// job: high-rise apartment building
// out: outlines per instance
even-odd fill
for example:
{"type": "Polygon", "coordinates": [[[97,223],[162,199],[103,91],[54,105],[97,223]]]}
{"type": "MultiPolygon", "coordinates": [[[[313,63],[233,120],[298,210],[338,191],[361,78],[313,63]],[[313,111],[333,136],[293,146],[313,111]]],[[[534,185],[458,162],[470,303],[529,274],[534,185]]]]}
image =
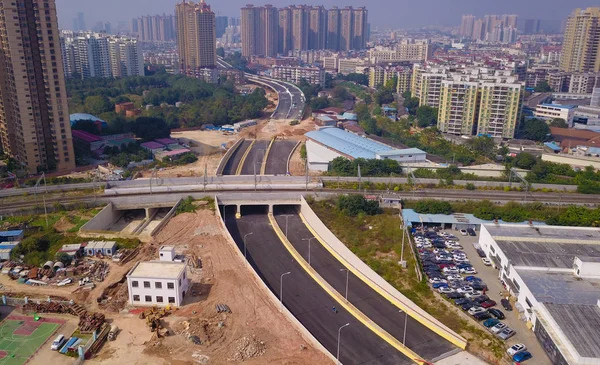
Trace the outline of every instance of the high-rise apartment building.
{"type": "Polygon", "coordinates": [[[485,41],[495,43],[511,43],[516,40],[516,36],[518,19],[518,15],[508,15],[487,15],[480,19],[478,19],[472,15],[463,15],[461,21],[461,25],[459,30],[459,34],[464,37],[476,40],[485,41]]]}
{"type": "Polygon", "coordinates": [[[144,76],[144,66],[143,55],[138,39],[129,37],[110,35],[102,33],[62,31],[60,40],[62,47],[64,75],[68,78],[75,76],[85,79],[95,77],[144,76]]]}
{"type": "Polygon", "coordinates": [[[67,96],[62,65],[62,57],[55,0],[0,0],[0,70],[0,138],[4,152],[15,159],[30,173],[35,173],[42,169],[69,171],[75,167],[75,162],[67,101],[67,96]]]}
{"type": "Polygon", "coordinates": [[[477,135],[487,135],[498,138],[513,138],[521,117],[524,91],[524,84],[517,82],[516,79],[500,79],[496,81],[487,81],[481,82],[479,87],[480,91],[479,116],[478,115],[477,135]]]}
{"type": "Polygon", "coordinates": [[[477,81],[468,81],[468,78],[459,80],[442,80],[441,87],[438,115],[438,128],[443,132],[458,135],[473,135],[477,124],[478,98],[479,85],[477,81]]]}
{"type": "Polygon", "coordinates": [[[329,49],[333,51],[340,51],[365,49],[369,36],[368,11],[365,7],[357,8],[347,7],[341,10],[336,7],[328,10],[321,6],[296,5],[277,9],[269,5],[262,7],[248,5],[241,9],[242,54],[246,57],[254,55],[261,56],[273,56],[277,54],[287,55],[291,52],[329,49]],[[271,37],[271,27],[274,11],[277,11],[278,25],[278,33],[271,37]],[[269,52],[270,47],[262,45],[271,41],[276,41],[278,45],[276,52],[269,52]]]}
{"type": "Polygon", "coordinates": [[[529,35],[537,34],[540,33],[541,26],[541,22],[540,19],[526,19],[524,23],[524,29],[523,27],[524,34],[529,35]]]}
{"type": "Polygon", "coordinates": [[[224,35],[229,23],[229,17],[225,16],[216,16],[216,38],[220,38],[224,35]]]}
{"type": "Polygon", "coordinates": [[[180,73],[195,77],[198,76],[201,69],[212,68],[216,68],[216,28],[215,15],[210,6],[202,0],[198,3],[184,1],[176,5],[178,51],[180,60],[180,73]]]}
{"type": "Polygon", "coordinates": [[[468,38],[472,38],[474,26],[476,18],[474,15],[463,15],[462,17],[460,30],[459,34],[464,37],[468,38]]]}
{"type": "Polygon", "coordinates": [[[568,72],[600,72],[600,6],[595,8],[577,9],[569,16],[564,34],[564,38],[560,64],[560,70],[568,72]]]}
{"type": "Polygon", "coordinates": [[[85,22],[84,13],[80,12],[78,12],[76,17],[73,20],[73,30],[76,31],[82,31],[86,30],[86,26],[85,22]]]}
{"type": "Polygon", "coordinates": [[[138,36],[141,41],[153,42],[174,41],[176,38],[176,32],[175,28],[176,24],[176,20],[174,15],[168,15],[165,14],[161,15],[156,15],[152,16],[148,15],[132,19],[131,28],[132,33],[138,36]]]}

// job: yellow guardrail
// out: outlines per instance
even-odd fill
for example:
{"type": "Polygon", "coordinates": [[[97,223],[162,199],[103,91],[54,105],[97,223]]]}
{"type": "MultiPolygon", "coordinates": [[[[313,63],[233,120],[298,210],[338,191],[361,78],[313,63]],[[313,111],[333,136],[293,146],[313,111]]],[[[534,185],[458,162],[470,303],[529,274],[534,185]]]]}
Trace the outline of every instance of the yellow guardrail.
{"type": "Polygon", "coordinates": [[[447,331],[442,329],[438,326],[433,324],[429,320],[413,310],[413,309],[403,303],[379,286],[375,284],[360,271],[356,268],[348,263],[338,252],[332,249],[308,223],[301,212],[299,215],[302,221],[312,234],[330,254],[334,256],[341,264],[370,287],[400,309],[432,331],[461,349],[466,349],[467,341],[458,337],[447,331]]]}
{"type": "Polygon", "coordinates": [[[253,140],[245,152],[240,161],[236,170],[236,175],[240,175],[244,164],[247,157],[253,146],[256,142],[256,140],[253,140]]]}
{"type": "Polygon", "coordinates": [[[276,137],[273,137],[271,140],[267,149],[265,152],[261,166],[260,175],[265,175],[266,167],[267,160],[271,149],[276,139],[276,137]]]}
{"type": "Polygon", "coordinates": [[[417,354],[407,347],[373,321],[348,301],[313,269],[292,245],[287,239],[275,219],[272,213],[268,213],[269,220],[275,232],[285,247],[292,256],[317,284],[323,289],[337,302],[359,321],[385,341],[402,353],[415,363],[421,365],[427,364],[427,361],[423,360],[417,354]]]}

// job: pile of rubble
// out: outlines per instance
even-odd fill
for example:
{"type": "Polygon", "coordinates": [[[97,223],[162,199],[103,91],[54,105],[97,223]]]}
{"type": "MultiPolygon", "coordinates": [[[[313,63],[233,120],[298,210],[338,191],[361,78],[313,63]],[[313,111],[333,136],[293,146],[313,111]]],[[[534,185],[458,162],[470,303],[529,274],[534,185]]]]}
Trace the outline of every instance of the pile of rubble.
{"type": "Polygon", "coordinates": [[[105,261],[88,258],[78,261],[74,261],[71,265],[67,267],[60,261],[55,262],[49,261],[39,268],[13,262],[6,262],[2,267],[2,273],[8,275],[13,279],[25,284],[36,286],[54,285],[61,286],[65,286],[75,283],[78,277],[80,286],[87,285],[93,287],[92,282],[100,282],[104,281],[110,271],[110,266],[105,261]]]}
{"type": "Polygon", "coordinates": [[[27,312],[46,313],[69,314],[76,315],[72,310],[70,304],[67,304],[55,302],[47,302],[35,303],[31,301],[24,305],[23,306],[23,310],[27,312]]]}
{"type": "Polygon", "coordinates": [[[122,310],[126,305],[129,299],[128,294],[128,289],[126,281],[126,273],[120,280],[112,284],[105,288],[101,295],[96,299],[99,306],[104,309],[110,312],[118,312],[122,310]]]}
{"type": "Polygon", "coordinates": [[[232,348],[228,361],[243,361],[254,357],[258,357],[262,355],[266,352],[266,346],[264,342],[257,339],[253,336],[244,336],[237,340],[232,344],[232,348]]]}
{"type": "Polygon", "coordinates": [[[100,328],[105,322],[105,318],[104,314],[87,312],[84,308],[77,304],[66,302],[64,303],[52,301],[48,302],[48,301],[37,303],[31,301],[22,306],[23,312],[49,313],[64,314],[69,314],[80,318],[78,326],[81,333],[91,333],[100,328]]]}
{"type": "Polygon", "coordinates": [[[140,313],[139,317],[146,320],[146,323],[152,332],[154,332],[156,337],[158,338],[167,336],[169,334],[168,329],[163,327],[161,319],[171,313],[167,309],[163,308],[152,307],[140,313]]]}
{"type": "Polygon", "coordinates": [[[97,330],[100,329],[105,322],[105,318],[104,314],[98,313],[92,313],[86,312],[84,315],[80,316],[80,320],[78,326],[81,333],[92,333],[97,330]]]}

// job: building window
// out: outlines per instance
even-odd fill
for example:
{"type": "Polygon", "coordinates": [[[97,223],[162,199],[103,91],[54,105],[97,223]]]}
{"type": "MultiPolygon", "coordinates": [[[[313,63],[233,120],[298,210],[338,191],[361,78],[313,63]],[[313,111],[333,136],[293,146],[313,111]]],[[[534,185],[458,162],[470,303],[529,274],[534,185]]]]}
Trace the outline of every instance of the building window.
{"type": "Polygon", "coordinates": [[[138,295],[133,295],[133,301],[135,301],[139,302],[140,300],[140,296],[138,295]]]}
{"type": "Polygon", "coordinates": [[[174,283],[169,282],[168,284],[167,282],[167,288],[170,289],[174,289],[174,283]]]}
{"type": "Polygon", "coordinates": [[[132,281],[132,287],[138,288],[137,287],[139,286],[138,281],[132,281]]]}
{"type": "Polygon", "coordinates": [[[145,298],[145,302],[151,302],[152,300],[152,299],[150,295],[146,295],[145,298]]]}
{"type": "Polygon", "coordinates": [[[181,286],[181,279],[179,279],[178,282],[179,286],[181,286]]]}
{"type": "Polygon", "coordinates": [[[161,296],[157,296],[156,298],[156,302],[161,303],[163,302],[163,297],[161,296]]]}
{"type": "Polygon", "coordinates": [[[168,297],[168,302],[171,303],[175,303],[175,297],[168,297]]]}
{"type": "Polygon", "coordinates": [[[162,289],[162,283],[160,282],[155,282],[155,288],[158,289],[162,289]]]}
{"type": "Polygon", "coordinates": [[[144,288],[151,288],[151,285],[149,281],[144,281],[144,288]]]}
{"type": "Polygon", "coordinates": [[[526,296],[525,301],[530,308],[533,307],[531,303],[526,296]]]}

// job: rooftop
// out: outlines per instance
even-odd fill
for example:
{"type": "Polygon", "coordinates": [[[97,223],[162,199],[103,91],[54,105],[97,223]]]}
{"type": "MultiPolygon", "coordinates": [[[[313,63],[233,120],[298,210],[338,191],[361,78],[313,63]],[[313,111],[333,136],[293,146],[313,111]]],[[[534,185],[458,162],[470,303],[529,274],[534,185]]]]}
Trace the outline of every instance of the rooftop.
{"type": "Polygon", "coordinates": [[[23,234],[23,230],[11,230],[9,231],[0,231],[0,237],[14,237],[19,236],[23,234]]]}
{"type": "Polygon", "coordinates": [[[505,224],[501,225],[491,224],[487,224],[486,228],[492,237],[510,237],[517,240],[540,241],[556,240],[565,241],[570,240],[574,242],[587,241],[593,241],[597,244],[600,244],[600,228],[578,227],[564,227],[540,225],[536,224],[532,226],[526,226],[514,224],[505,224]]]}
{"type": "Polygon", "coordinates": [[[166,147],[162,144],[157,142],[151,141],[150,142],[146,142],[141,144],[142,147],[150,149],[159,149],[164,148],[166,147]]]}
{"type": "Polygon", "coordinates": [[[577,105],[570,105],[556,104],[544,103],[537,106],[547,107],[551,107],[561,109],[573,109],[577,108],[577,105]]]}
{"type": "MultiPolygon", "coordinates": [[[[447,215],[445,214],[421,214],[416,212],[412,209],[403,209],[402,211],[403,221],[408,223],[413,222],[422,222],[425,224],[474,224],[484,224],[491,223],[491,221],[482,220],[476,217],[472,214],[455,213],[447,215]]],[[[500,219],[498,223],[503,223],[500,219]]],[[[526,224],[524,222],[520,224],[526,224]]]]}
{"type": "Polygon", "coordinates": [[[545,307],[560,327],[561,330],[572,344],[581,357],[596,358],[600,357],[600,309],[597,304],[591,305],[573,305],[551,304],[546,304],[545,307]]]}
{"type": "Polygon", "coordinates": [[[377,154],[388,152],[399,151],[382,143],[336,128],[323,128],[317,131],[313,131],[306,133],[307,137],[313,140],[331,148],[345,155],[355,158],[375,159],[377,154]]]}
{"type": "Polygon", "coordinates": [[[87,248],[85,249],[96,249],[111,248],[115,246],[116,245],[116,241],[89,241],[85,247],[87,248]]]}
{"type": "Polygon", "coordinates": [[[75,114],[70,114],[70,119],[71,125],[75,124],[78,121],[85,120],[89,120],[93,121],[98,122],[98,121],[105,125],[106,123],[105,121],[93,115],[85,113],[73,113],[75,114]]]}
{"type": "Polygon", "coordinates": [[[77,138],[89,143],[94,142],[101,141],[104,140],[100,137],[91,133],[85,131],[79,130],[72,130],[72,134],[74,138],[77,138]]]}
{"type": "Polygon", "coordinates": [[[579,278],[571,272],[554,272],[517,269],[518,274],[525,283],[537,301],[549,304],[572,305],[596,305],[600,296],[600,279],[579,278]]]}
{"type": "Polygon", "coordinates": [[[179,143],[175,140],[170,138],[163,138],[159,139],[155,139],[155,143],[156,142],[160,143],[164,145],[176,144],[179,143]]]}
{"type": "Polygon", "coordinates": [[[130,272],[127,276],[129,277],[142,278],[168,279],[177,280],[186,267],[186,264],[181,262],[163,261],[148,261],[138,263],[130,272]]]}

